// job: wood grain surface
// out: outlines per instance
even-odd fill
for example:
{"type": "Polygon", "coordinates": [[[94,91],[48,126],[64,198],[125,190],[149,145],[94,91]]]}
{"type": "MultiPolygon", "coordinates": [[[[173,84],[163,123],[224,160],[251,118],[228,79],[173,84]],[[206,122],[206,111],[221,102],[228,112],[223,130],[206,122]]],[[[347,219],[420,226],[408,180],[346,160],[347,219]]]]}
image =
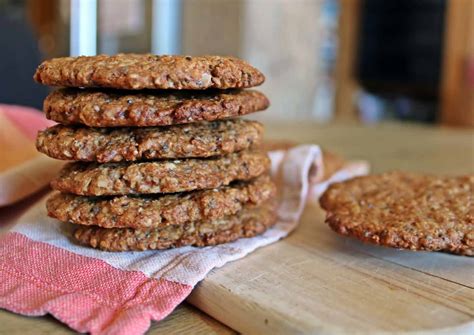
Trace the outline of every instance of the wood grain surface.
{"type": "MultiPolygon", "coordinates": [[[[223,325],[186,304],[177,309],[166,320],[152,326],[149,333],[212,334],[234,333],[229,327],[241,332],[258,333],[308,332],[317,333],[368,331],[402,333],[406,332],[448,334],[461,333],[472,334],[474,329],[468,322],[474,320],[474,259],[439,253],[415,253],[365,245],[351,239],[338,236],[323,224],[324,214],[317,205],[308,205],[298,229],[287,239],[257,251],[246,258],[214,270],[195,290],[188,301],[230,327],[223,325]]],[[[398,169],[421,172],[447,174],[474,173],[474,132],[467,130],[457,130],[400,124],[385,124],[375,127],[330,125],[324,126],[305,123],[267,124],[267,138],[277,140],[290,140],[303,143],[317,143],[348,158],[362,158],[370,161],[374,172],[398,169]]],[[[0,334],[57,334],[70,333],[68,329],[50,317],[27,318],[1,310],[0,315],[0,334]]],[[[4,223],[14,218],[13,212],[26,208],[34,198],[0,210],[0,221],[4,223]]]]}
{"type": "MultiPolygon", "coordinates": [[[[206,334],[219,335],[236,334],[234,331],[200,311],[184,302],[167,318],[159,323],[153,322],[150,329],[146,334],[206,334]]],[[[0,334],[44,335],[54,335],[73,334],[76,333],[49,315],[42,317],[28,317],[14,314],[0,309],[0,334]]]]}

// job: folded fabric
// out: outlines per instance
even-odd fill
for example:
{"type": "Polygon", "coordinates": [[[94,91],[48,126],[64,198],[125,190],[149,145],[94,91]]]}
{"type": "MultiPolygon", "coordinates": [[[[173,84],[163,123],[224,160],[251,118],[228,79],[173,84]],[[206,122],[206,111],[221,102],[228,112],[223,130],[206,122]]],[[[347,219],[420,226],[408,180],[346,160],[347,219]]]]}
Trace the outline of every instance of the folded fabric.
{"type": "MultiPolygon", "coordinates": [[[[314,145],[303,145],[284,151],[271,152],[272,173],[277,181],[281,196],[278,209],[278,223],[260,236],[240,239],[231,243],[204,248],[188,247],[159,251],[110,253],[77,245],[70,241],[72,226],[47,217],[45,208],[44,199],[33,205],[19,220],[12,231],[0,238],[0,307],[25,315],[42,315],[49,313],[77,331],[106,334],[142,334],[149,328],[151,320],[161,320],[189,295],[194,286],[212,269],[243,257],[257,248],[273,243],[289,234],[297,225],[308,196],[317,196],[334,178],[312,185],[308,182],[310,171],[320,171],[323,167],[321,148],[314,145]]],[[[360,162],[349,164],[333,176],[339,180],[367,173],[367,164],[360,162]]]]}

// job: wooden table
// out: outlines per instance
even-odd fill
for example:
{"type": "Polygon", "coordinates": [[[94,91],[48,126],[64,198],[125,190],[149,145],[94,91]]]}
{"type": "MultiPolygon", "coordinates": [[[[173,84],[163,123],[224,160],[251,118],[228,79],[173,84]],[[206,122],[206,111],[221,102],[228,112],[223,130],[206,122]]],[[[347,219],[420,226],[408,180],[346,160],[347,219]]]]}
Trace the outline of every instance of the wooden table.
{"type": "MultiPolygon", "coordinates": [[[[299,229],[284,241],[259,250],[246,258],[215,270],[195,289],[189,301],[223,322],[241,331],[328,331],[326,319],[349,331],[354,329],[398,331],[428,329],[436,330],[437,323],[452,327],[474,318],[474,294],[469,270],[454,267],[440,268],[433,264],[425,264],[424,271],[417,269],[416,254],[404,256],[404,264],[400,264],[400,259],[393,259],[392,250],[368,246],[330,234],[324,225],[315,226],[314,221],[323,220],[323,213],[314,205],[309,205],[305,212],[299,229]],[[369,308],[363,304],[364,299],[381,302],[392,306],[387,308],[369,308]],[[318,298],[328,308],[319,307],[318,314],[310,315],[317,305],[310,294],[319,291],[318,298]],[[334,283],[338,281],[350,285],[334,291],[334,283]],[[424,316],[432,311],[433,320],[420,319],[416,313],[424,316]],[[333,306],[334,299],[345,302],[339,310],[333,306]],[[335,275],[334,282],[328,281],[326,274],[332,270],[335,275]],[[390,317],[402,317],[398,324],[394,324],[390,317]],[[360,311],[367,312],[366,318],[360,319],[360,311]],[[302,297],[309,286],[307,302],[302,297]],[[297,248],[306,250],[306,254],[296,253],[297,248]],[[407,304],[411,299],[416,299],[417,305],[407,304]],[[456,283],[458,279],[464,280],[463,284],[456,283]],[[383,286],[388,277],[390,284],[383,286]],[[387,316],[387,309],[394,315],[387,316]],[[261,298],[258,304],[253,300],[261,298]],[[300,278],[303,273],[308,278],[300,278]],[[290,307],[284,314],[280,312],[290,307]],[[249,271],[254,273],[250,279],[249,271]],[[405,302],[407,310],[403,310],[405,302]]],[[[290,140],[303,143],[316,143],[350,158],[362,158],[370,161],[373,173],[394,169],[445,174],[474,173],[474,133],[469,130],[457,130],[397,124],[385,124],[375,127],[364,127],[352,125],[316,125],[307,122],[301,123],[267,125],[267,139],[290,140]]],[[[183,304],[164,321],[154,325],[149,333],[204,333],[226,334],[234,331],[187,304],[183,304]]],[[[49,317],[28,318],[0,310],[0,333],[17,334],[67,333],[68,329],[49,317]]],[[[463,262],[464,258],[439,254],[452,260],[452,264],[463,262]]],[[[0,212],[0,219],[5,213],[5,209],[0,212]]]]}

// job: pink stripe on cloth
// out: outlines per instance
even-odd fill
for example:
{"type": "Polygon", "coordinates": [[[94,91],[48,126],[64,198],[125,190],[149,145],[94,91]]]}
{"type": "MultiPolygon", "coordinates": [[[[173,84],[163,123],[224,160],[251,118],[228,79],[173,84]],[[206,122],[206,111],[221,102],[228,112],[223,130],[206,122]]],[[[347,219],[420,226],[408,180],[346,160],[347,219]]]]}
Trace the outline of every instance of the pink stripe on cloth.
{"type": "Polygon", "coordinates": [[[32,140],[35,140],[38,131],[55,124],[53,121],[47,120],[42,112],[36,109],[28,107],[21,106],[0,104],[0,113],[5,115],[25,136],[32,140]]]}
{"type": "Polygon", "coordinates": [[[123,271],[97,259],[82,256],[48,244],[34,241],[18,233],[9,233],[0,239],[0,277],[2,281],[0,288],[0,307],[26,315],[43,315],[49,313],[79,332],[89,332],[93,334],[142,334],[149,328],[151,320],[160,320],[167,316],[192,290],[190,286],[162,279],[152,279],[137,271],[123,271]]]}

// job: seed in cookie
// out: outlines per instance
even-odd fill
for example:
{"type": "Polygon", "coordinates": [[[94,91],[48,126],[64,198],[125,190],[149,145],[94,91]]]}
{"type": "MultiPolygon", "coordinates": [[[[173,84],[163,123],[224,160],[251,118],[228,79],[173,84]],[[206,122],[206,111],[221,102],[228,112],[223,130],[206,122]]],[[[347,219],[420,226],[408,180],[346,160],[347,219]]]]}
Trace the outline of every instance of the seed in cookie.
{"type": "Polygon", "coordinates": [[[119,196],[106,198],[102,197],[88,197],[62,193],[56,193],[49,198],[47,202],[48,215],[61,221],[84,225],[93,225],[105,228],[126,228],[143,229],[160,228],[172,225],[181,225],[193,222],[218,219],[235,214],[247,205],[259,205],[275,197],[276,187],[268,175],[263,175],[248,182],[236,182],[218,189],[202,190],[159,196],[119,196]]]}
{"type": "Polygon", "coordinates": [[[363,241],[396,248],[415,250],[442,251],[470,256],[474,256],[474,175],[455,177],[445,177],[429,176],[400,172],[393,172],[356,178],[348,181],[332,185],[321,197],[320,204],[327,212],[326,221],[332,229],[341,234],[355,237],[363,241]]]}
{"type": "Polygon", "coordinates": [[[58,176],[50,183],[54,190],[81,195],[117,195],[163,193],[171,193],[195,190],[216,188],[227,185],[232,181],[241,180],[249,180],[262,174],[270,168],[270,160],[265,153],[257,151],[243,151],[215,158],[199,159],[168,160],[134,163],[108,163],[102,164],[77,162],[68,164],[60,171],[58,176]]]}
{"type": "Polygon", "coordinates": [[[78,226],[74,233],[74,239],[80,244],[108,251],[149,250],[166,249],[191,245],[201,247],[231,242],[243,237],[252,237],[262,233],[276,222],[275,204],[271,202],[258,206],[246,206],[237,214],[214,220],[195,222],[182,225],[174,225],[156,229],[140,230],[125,228],[104,228],[92,226],[78,226]]]}
{"type": "Polygon", "coordinates": [[[47,118],[65,125],[74,125],[83,124],[91,127],[158,126],[192,123],[199,121],[211,121],[244,115],[266,109],[270,105],[267,97],[260,92],[253,90],[238,90],[174,91],[150,91],[133,94],[129,92],[112,90],[102,91],[87,89],[59,89],[49,94],[45,100],[43,108],[47,118]]]}
{"type": "Polygon", "coordinates": [[[236,152],[260,145],[263,133],[263,127],[259,122],[236,119],[223,121],[205,122],[189,125],[162,127],[128,128],[98,128],[76,127],[57,125],[40,132],[37,137],[36,146],[39,151],[53,158],[65,160],[108,162],[113,162],[173,158],[211,157],[236,152]]]}
{"type": "Polygon", "coordinates": [[[37,69],[33,79],[44,85],[70,87],[103,87],[132,90],[147,89],[184,89],[201,90],[211,88],[225,89],[234,88],[246,88],[262,84],[266,78],[262,73],[244,61],[233,57],[209,56],[194,57],[177,55],[171,56],[166,55],[138,54],[119,54],[115,55],[104,55],[56,58],[44,61],[37,69]]]}

